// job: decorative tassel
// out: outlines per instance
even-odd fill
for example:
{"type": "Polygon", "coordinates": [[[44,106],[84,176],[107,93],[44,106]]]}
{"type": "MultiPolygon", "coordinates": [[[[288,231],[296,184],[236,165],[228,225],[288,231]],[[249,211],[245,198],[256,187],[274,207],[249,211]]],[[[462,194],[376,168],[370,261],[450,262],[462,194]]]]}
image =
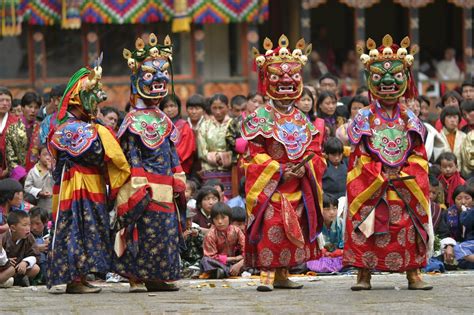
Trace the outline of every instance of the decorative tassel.
{"type": "Polygon", "coordinates": [[[80,10],[80,6],[82,1],[78,0],[62,0],[62,12],[61,27],[64,29],[79,29],[81,26],[80,10]]]}
{"type": "Polygon", "coordinates": [[[7,4],[8,0],[2,0],[1,23],[1,29],[0,36],[16,36],[21,34],[21,23],[17,20],[16,5],[17,5],[15,0],[10,0],[10,3],[7,4]]]}
{"type": "Polygon", "coordinates": [[[188,14],[187,4],[187,0],[175,0],[174,5],[174,15],[172,23],[172,31],[173,33],[184,32],[190,32],[190,27],[191,19],[188,14]]]}

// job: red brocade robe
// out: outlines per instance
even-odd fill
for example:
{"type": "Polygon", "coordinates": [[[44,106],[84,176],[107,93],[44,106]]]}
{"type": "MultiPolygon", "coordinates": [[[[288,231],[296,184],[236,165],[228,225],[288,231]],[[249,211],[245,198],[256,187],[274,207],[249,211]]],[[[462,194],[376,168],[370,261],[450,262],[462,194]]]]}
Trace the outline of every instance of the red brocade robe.
{"type": "Polygon", "coordinates": [[[427,251],[433,241],[429,203],[428,163],[423,142],[425,131],[424,126],[411,111],[401,106],[395,110],[395,116],[391,119],[384,118],[378,105],[372,104],[360,110],[348,129],[348,135],[352,145],[347,181],[347,195],[349,208],[347,213],[343,261],[344,265],[383,271],[396,271],[400,272],[426,266],[427,251]],[[385,131],[397,129],[396,137],[387,137],[385,131]],[[395,152],[397,158],[389,159],[381,152],[395,152]]]}
{"type": "Polygon", "coordinates": [[[246,204],[248,217],[245,253],[246,265],[263,269],[294,266],[319,257],[320,253],[317,237],[321,230],[323,222],[321,213],[322,205],[322,176],[326,167],[325,161],[319,154],[318,144],[315,140],[318,131],[297,108],[292,108],[288,114],[281,114],[268,104],[248,116],[242,125],[242,137],[249,141],[250,161],[244,166],[246,175],[246,204]],[[294,178],[283,182],[283,175],[287,167],[287,163],[297,164],[310,153],[318,153],[304,165],[305,174],[301,179],[294,178]]]}

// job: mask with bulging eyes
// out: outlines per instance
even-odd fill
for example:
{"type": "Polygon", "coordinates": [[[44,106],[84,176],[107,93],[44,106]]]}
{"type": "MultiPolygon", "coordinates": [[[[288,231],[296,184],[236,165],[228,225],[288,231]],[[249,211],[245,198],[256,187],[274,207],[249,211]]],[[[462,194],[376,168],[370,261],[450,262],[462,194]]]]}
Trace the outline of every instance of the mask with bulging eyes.
{"type": "Polygon", "coordinates": [[[132,83],[134,87],[134,93],[145,99],[160,99],[164,97],[168,94],[167,84],[170,82],[170,78],[168,70],[170,64],[166,58],[152,58],[144,61],[138,69],[137,73],[132,76],[132,83]]]}
{"type": "Polygon", "coordinates": [[[283,62],[279,63],[272,63],[266,68],[267,74],[265,79],[268,87],[266,93],[272,100],[290,100],[299,98],[303,90],[302,69],[301,63],[295,62],[283,62]]]}
{"type": "Polygon", "coordinates": [[[368,85],[368,87],[373,97],[383,100],[397,100],[404,94],[407,88],[409,74],[402,61],[396,60],[386,60],[382,61],[377,61],[372,63],[366,72],[368,85]]]}

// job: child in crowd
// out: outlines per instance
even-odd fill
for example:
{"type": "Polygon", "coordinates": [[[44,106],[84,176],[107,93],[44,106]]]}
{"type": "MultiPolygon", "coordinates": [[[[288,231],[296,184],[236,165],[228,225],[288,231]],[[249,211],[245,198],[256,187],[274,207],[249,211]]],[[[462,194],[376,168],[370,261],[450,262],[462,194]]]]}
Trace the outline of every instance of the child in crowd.
{"type": "Polygon", "coordinates": [[[187,179],[186,184],[185,196],[187,204],[187,209],[190,209],[191,211],[195,211],[196,207],[196,199],[195,199],[198,188],[198,184],[193,180],[188,180],[187,179]]]}
{"type": "Polygon", "coordinates": [[[323,185],[323,191],[330,196],[336,199],[346,195],[347,162],[347,159],[343,157],[343,153],[344,149],[343,144],[337,137],[329,137],[324,144],[324,153],[326,154],[328,162],[327,167],[322,179],[323,185]]]}
{"type": "Polygon", "coordinates": [[[322,251],[323,255],[320,259],[307,262],[308,269],[318,272],[338,272],[343,268],[342,259],[344,243],[343,238],[343,226],[342,219],[337,216],[338,204],[338,200],[331,196],[324,193],[323,198],[323,209],[322,214],[324,222],[322,231],[322,235],[324,242],[324,248],[322,251]]]}
{"type": "Polygon", "coordinates": [[[245,234],[246,225],[247,219],[246,211],[245,208],[241,207],[232,207],[232,225],[233,225],[237,227],[245,234]]]}
{"type": "Polygon", "coordinates": [[[7,222],[9,226],[9,231],[5,232],[1,237],[1,246],[3,249],[0,255],[0,269],[0,282],[8,285],[12,283],[11,277],[13,277],[14,285],[29,286],[29,280],[35,278],[40,271],[40,268],[37,264],[37,255],[35,251],[35,239],[30,233],[30,218],[26,212],[17,210],[13,210],[8,215],[7,222]],[[5,268],[8,263],[10,266],[5,268]]]}
{"type": "Polygon", "coordinates": [[[211,217],[213,224],[204,240],[204,256],[201,262],[201,270],[209,275],[209,277],[217,279],[240,275],[243,268],[244,260],[245,237],[242,231],[237,227],[230,224],[232,219],[232,209],[223,202],[218,202],[212,208],[211,213],[211,217]]]}
{"type": "Polygon", "coordinates": [[[461,114],[460,109],[456,107],[448,106],[443,109],[440,115],[440,119],[443,126],[443,128],[440,132],[441,137],[445,143],[447,143],[450,150],[456,156],[458,164],[458,168],[461,169],[462,164],[461,153],[461,146],[466,136],[466,134],[458,129],[458,125],[461,120],[461,114]]]}
{"type": "Polygon", "coordinates": [[[186,249],[181,252],[182,268],[182,278],[197,278],[200,273],[200,262],[203,256],[203,244],[204,236],[197,224],[192,222],[193,218],[196,214],[189,209],[187,209],[186,216],[186,229],[183,233],[184,241],[185,239],[186,249]]]}
{"type": "Polygon", "coordinates": [[[20,117],[23,115],[23,110],[21,104],[21,99],[13,99],[10,111],[12,114],[17,116],[20,117]]]}
{"type": "MultiPolygon", "coordinates": [[[[18,181],[13,179],[8,178],[6,179],[0,180],[0,211],[3,217],[3,222],[5,222],[7,217],[8,213],[13,210],[25,210],[25,207],[23,205],[23,187],[18,181]]],[[[0,224],[0,233],[1,233],[7,230],[7,226],[2,228],[0,224]]]]}
{"type": "Polygon", "coordinates": [[[245,111],[247,102],[247,98],[243,95],[236,95],[231,98],[230,103],[230,109],[229,113],[232,118],[236,118],[240,116],[245,111]]]}
{"type": "Polygon", "coordinates": [[[436,230],[440,222],[442,211],[443,210],[440,205],[440,197],[439,197],[442,193],[442,188],[439,181],[435,176],[429,175],[430,197],[430,209],[431,209],[433,229],[436,230]]]}
{"type": "Polygon", "coordinates": [[[453,153],[449,152],[444,152],[437,158],[437,163],[440,167],[441,174],[438,177],[438,179],[442,185],[444,190],[445,202],[446,206],[452,206],[454,203],[453,193],[456,188],[461,185],[464,185],[465,181],[461,176],[459,170],[458,172],[457,157],[453,153]]]}
{"type": "Polygon", "coordinates": [[[210,227],[212,222],[211,217],[211,210],[214,205],[220,201],[220,195],[218,191],[214,188],[209,186],[204,186],[198,191],[196,199],[196,214],[192,221],[199,225],[202,232],[206,235],[210,227]]]}
{"type": "Polygon", "coordinates": [[[470,157],[474,155],[474,101],[468,101],[466,100],[461,103],[461,107],[464,115],[468,123],[463,130],[466,134],[466,137],[463,142],[461,148],[462,163],[461,168],[461,172],[464,178],[468,178],[473,177],[474,173],[474,159],[470,157]]]}
{"type": "Polygon", "coordinates": [[[194,94],[187,99],[186,105],[186,109],[188,118],[188,122],[190,126],[196,134],[202,123],[205,119],[205,111],[207,102],[203,95],[198,94],[194,94]]]}
{"type": "Polygon", "coordinates": [[[206,184],[206,186],[210,186],[215,188],[219,193],[220,197],[220,201],[225,202],[227,202],[229,199],[224,194],[225,187],[221,181],[217,179],[210,179],[206,184]]]}
{"type": "Polygon", "coordinates": [[[38,263],[40,267],[41,271],[39,275],[34,279],[40,284],[44,284],[45,280],[46,272],[45,274],[47,259],[47,254],[48,248],[50,241],[50,235],[48,231],[48,224],[49,218],[48,211],[40,207],[35,207],[30,210],[29,214],[31,225],[31,232],[35,239],[36,245],[36,250],[39,255],[39,259],[38,263]]]}
{"type": "Polygon", "coordinates": [[[24,189],[26,194],[31,195],[36,203],[36,205],[51,212],[52,206],[52,192],[53,184],[51,171],[51,167],[52,163],[51,156],[49,152],[45,146],[40,148],[40,153],[39,160],[33,168],[29,172],[26,178],[25,183],[25,187],[24,189]]]}
{"type": "Polygon", "coordinates": [[[473,207],[474,191],[465,185],[461,185],[454,190],[453,195],[454,205],[452,206],[442,213],[441,221],[438,227],[435,231],[436,235],[440,237],[441,241],[441,247],[443,256],[443,260],[447,269],[455,269],[455,254],[454,249],[455,245],[463,241],[464,241],[463,234],[463,227],[460,221],[460,215],[463,211],[464,208],[469,209],[473,207]]]}

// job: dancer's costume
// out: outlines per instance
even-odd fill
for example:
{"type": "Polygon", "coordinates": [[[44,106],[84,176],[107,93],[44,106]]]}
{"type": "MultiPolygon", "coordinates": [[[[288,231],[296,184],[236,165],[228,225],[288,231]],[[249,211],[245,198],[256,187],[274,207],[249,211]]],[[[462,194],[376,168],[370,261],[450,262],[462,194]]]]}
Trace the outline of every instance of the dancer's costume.
{"type": "Polygon", "coordinates": [[[130,174],[130,168],[118,142],[108,128],[94,122],[98,104],[106,99],[106,95],[102,88],[100,82],[102,71],[99,60],[93,69],[82,68],[73,75],[60,102],[58,112],[58,126],[48,137],[49,150],[56,161],[56,166],[53,173],[54,184],[53,191],[53,217],[55,221],[55,231],[48,257],[48,286],[68,283],[67,292],[74,293],[98,292],[85,281],[85,276],[91,272],[106,273],[110,271],[111,266],[112,246],[109,228],[109,211],[113,206],[113,199],[130,174]]]}
{"type": "Polygon", "coordinates": [[[266,53],[262,56],[255,47],[254,53],[259,75],[259,92],[268,96],[271,100],[263,107],[246,117],[242,125],[242,137],[249,142],[250,162],[245,166],[246,174],[246,203],[248,218],[245,264],[262,269],[261,284],[257,290],[270,291],[273,287],[298,288],[302,287],[288,280],[288,268],[318,258],[320,254],[317,237],[322,228],[322,185],[321,181],[326,165],[320,154],[320,150],[316,138],[318,131],[302,112],[293,105],[300,96],[303,88],[302,69],[311,50],[311,45],[307,46],[302,38],[291,53],[288,46],[288,39],[283,34],[279,40],[279,46],[274,49],[271,41],[267,38],[264,42],[266,53]],[[284,173],[312,153],[316,153],[304,163],[305,175],[301,178],[293,177],[286,181],[282,178],[284,173]],[[277,102],[284,105],[285,110],[279,110],[273,105],[277,102]]]}
{"type": "Polygon", "coordinates": [[[372,101],[370,105],[360,110],[348,127],[348,136],[352,146],[347,183],[348,210],[346,224],[344,256],[344,265],[359,268],[358,284],[351,288],[357,290],[370,289],[370,270],[407,272],[410,289],[426,289],[431,288],[419,278],[418,270],[426,264],[428,247],[433,240],[429,204],[428,164],[424,146],[425,128],[423,124],[413,112],[398,102],[400,97],[412,98],[416,97],[416,90],[410,70],[417,49],[414,45],[408,55],[407,49],[410,44],[408,37],[404,37],[400,47],[394,43],[390,35],[386,35],[383,40],[383,44],[379,49],[371,38],[367,42],[369,55],[363,54],[363,47],[358,47],[365,70],[369,90],[372,101]],[[393,113],[389,115],[384,108],[392,106],[393,113]]]}
{"type": "Polygon", "coordinates": [[[164,39],[164,45],[160,45],[155,35],[151,33],[147,44],[139,37],[136,42],[136,49],[133,53],[124,48],[124,55],[131,70],[131,103],[134,109],[128,113],[118,132],[118,137],[128,161],[131,163],[131,178],[120,191],[117,201],[118,227],[116,254],[114,266],[116,272],[130,279],[134,284],[144,282],[149,290],[168,289],[167,284],[162,281],[179,280],[180,269],[179,256],[179,246],[182,239],[182,231],[185,220],[185,175],[181,167],[174,143],[178,138],[178,132],[172,122],[158,107],[160,100],[168,94],[168,86],[172,79],[172,51],[171,42],[168,36],[164,39]]]}

